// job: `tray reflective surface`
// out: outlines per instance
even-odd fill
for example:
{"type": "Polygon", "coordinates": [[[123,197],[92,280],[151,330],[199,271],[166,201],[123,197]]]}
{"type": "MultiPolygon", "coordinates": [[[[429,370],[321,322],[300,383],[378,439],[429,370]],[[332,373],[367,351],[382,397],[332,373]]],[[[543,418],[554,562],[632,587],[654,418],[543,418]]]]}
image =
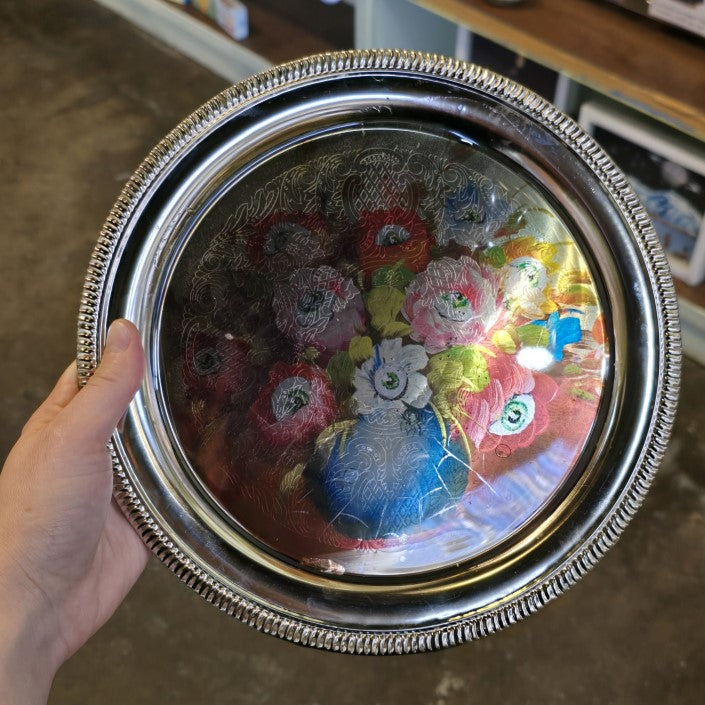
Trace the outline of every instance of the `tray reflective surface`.
{"type": "Polygon", "coordinates": [[[609,363],[599,291],[574,235],[538,184],[476,144],[455,135],[424,132],[420,125],[377,126],[371,119],[365,125],[308,139],[271,155],[232,183],[202,218],[181,255],[168,289],[162,321],[161,355],[165,394],[178,440],[191,467],[236,526],[272,550],[311,569],[366,575],[393,575],[431,570],[472,558],[522,527],[569,480],[593,427],[609,363]]]}
{"type": "Polygon", "coordinates": [[[435,648],[482,635],[529,613],[580,577],[611,543],[643,497],[670,431],[677,393],[679,350],[675,300],[665,260],[640,206],[610,162],[576,126],[534,95],[475,67],[413,54],[363,52],[317,57],[279,69],[223,93],[176,129],[138,170],[106,224],[87,279],[79,338],[79,361],[87,375],[97,362],[108,322],[119,314],[137,322],[148,354],[148,376],[114,442],[117,498],[147,543],[187,582],[224,610],[287,639],[344,651],[402,652],[435,648]]]}

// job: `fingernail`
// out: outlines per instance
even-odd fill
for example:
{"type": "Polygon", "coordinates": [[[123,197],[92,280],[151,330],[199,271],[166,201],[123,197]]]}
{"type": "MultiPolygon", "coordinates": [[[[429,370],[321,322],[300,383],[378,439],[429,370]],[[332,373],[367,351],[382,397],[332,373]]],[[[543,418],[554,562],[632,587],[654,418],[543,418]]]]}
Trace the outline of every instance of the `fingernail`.
{"type": "Polygon", "coordinates": [[[129,329],[123,320],[118,319],[110,325],[107,336],[105,350],[106,353],[118,353],[127,349],[131,341],[131,335],[129,329]]]}

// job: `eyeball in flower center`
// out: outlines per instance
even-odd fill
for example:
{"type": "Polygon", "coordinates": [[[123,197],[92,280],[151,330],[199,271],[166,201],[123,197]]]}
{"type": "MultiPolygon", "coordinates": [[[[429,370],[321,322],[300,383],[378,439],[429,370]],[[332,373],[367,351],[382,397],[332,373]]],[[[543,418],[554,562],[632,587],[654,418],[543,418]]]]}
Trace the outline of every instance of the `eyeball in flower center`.
{"type": "Polygon", "coordinates": [[[528,289],[543,290],[547,285],[547,274],[545,266],[537,259],[527,256],[522,256],[512,261],[509,265],[509,271],[506,282],[506,289],[514,294],[518,294],[522,291],[528,289]]]}
{"type": "Polygon", "coordinates": [[[531,423],[534,418],[536,408],[534,398],[529,394],[521,394],[513,397],[506,403],[499,418],[489,427],[489,431],[493,434],[503,436],[516,434],[521,432],[531,423]]]}
{"type": "Polygon", "coordinates": [[[296,323],[302,327],[309,327],[317,324],[324,320],[331,320],[334,314],[335,294],[331,290],[309,289],[304,292],[297,303],[296,323]]]}
{"type": "Polygon", "coordinates": [[[375,237],[375,243],[380,246],[394,246],[405,242],[411,238],[411,234],[407,229],[402,226],[394,224],[387,224],[378,230],[375,237]]]}
{"type": "Polygon", "coordinates": [[[406,390],[408,379],[406,371],[397,365],[385,365],[376,370],[374,378],[374,383],[375,389],[379,396],[385,399],[391,400],[396,399],[402,396],[406,390]]]}
{"type": "Polygon", "coordinates": [[[458,322],[464,322],[470,320],[474,315],[473,308],[468,299],[465,295],[458,291],[447,291],[436,295],[434,302],[434,307],[440,316],[447,319],[458,322]]]}
{"type": "Polygon", "coordinates": [[[272,412],[276,420],[279,421],[294,415],[302,408],[309,404],[312,392],[310,382],[302,377],[290,377],[282,381],[273,392],[271,399],[271,404],[272,412]]]}
{"type": "Polygon", "coordinates": [[[193,363],[196,373],[200,376],[206,376],[217,373],[220,369],[222,365],[222,358],[214,348],[208,347],[197,352],[194,356],[193,363]]]}
{"type": "Polygon", "coordinates": [[[273,255],[279,252],[285,252],[288,254],[294,254],[303,250],[312,239],[313,235],[308,229],[298,223],[288,222],[280,222],[273,225],[266,234],[263,249],[267,255],[273,255]]]}
{"type": "Polygon", "coordinates": [[[477,207],[467,206],[462,208],[457,215],[457,220],[460,222],[467,222],[476,224],[480,224],[484,222],[486,218],[484,213],[479,210],[477,207]]]}

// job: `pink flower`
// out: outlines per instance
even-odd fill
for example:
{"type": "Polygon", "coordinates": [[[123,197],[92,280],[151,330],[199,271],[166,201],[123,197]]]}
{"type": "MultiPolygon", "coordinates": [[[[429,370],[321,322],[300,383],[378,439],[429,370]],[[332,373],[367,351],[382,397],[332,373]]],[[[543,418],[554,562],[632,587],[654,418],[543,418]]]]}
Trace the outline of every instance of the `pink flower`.
{"type": "Polygon", "coordinates": [[[408,288],[402,311],[412,328],[411,338],[422,343],[429,354],[440,352],[452,346],[473,344],[481,340],[487,332],[498,320],[502,311],[498,278],[489,266],[479,264],[470,257],[462,256],[457,260],[445,257],[430,263],[408,288]]]}
{"type": "Polygon", "coordinates": [[[298,352],[310,346],[319,350],[324,361],[336,351],[347,347],[352,338],[366,329],[365,309],[361,294],[351,279],[342,276],[337,270],[325,265],[317,268],[303,268],[294,272],[285,283],[277,287],[273,301],[276,325],[293,343],[298,352]]]}
{"type": "Polygon", "coordinates": [[[480,393],[463,392],[458,399],[461,410],[461,423],[466,434],[481,453],[492,451],[501,443],[513,450],[530,446],[536,436],[546,431],[550,421],[547,406],[558,390],[556,382],[549,376],[532,372],[519,366],[512,357],[498,353],[495,358],[491,358],[488,363],[490,382],[480,393]]]}
{"type": "Polygon", "coordinates": [[[335,419],[335,401],[325,372],[316,366],[300,363],[290,365],[278,361],[270,371],[268,383],[260,392],[257,399],[249,411],[249,415],[266,443],[274,445],[288,445],[296,441],[304,443],[317,435],[335,419]]]}

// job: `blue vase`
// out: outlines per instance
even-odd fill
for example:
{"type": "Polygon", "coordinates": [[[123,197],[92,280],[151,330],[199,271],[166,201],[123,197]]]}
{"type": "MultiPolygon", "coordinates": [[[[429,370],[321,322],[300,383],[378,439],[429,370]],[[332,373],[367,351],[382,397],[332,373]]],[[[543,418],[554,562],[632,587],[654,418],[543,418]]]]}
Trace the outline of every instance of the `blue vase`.
{"type": "Polygon", "coordinates": [[[353,427],[336,433],[321,445],[306,469],[305,477],[315,502],[326,519],[339,531],[353,538],[376,539],[398,535],[454,504],[463,493],[468,479],[468,459],[462,445],[447,438],[445,424],[427,407],[419,410],[409,408],[406,412],[379,410],[359,418],[353,427]]]}

